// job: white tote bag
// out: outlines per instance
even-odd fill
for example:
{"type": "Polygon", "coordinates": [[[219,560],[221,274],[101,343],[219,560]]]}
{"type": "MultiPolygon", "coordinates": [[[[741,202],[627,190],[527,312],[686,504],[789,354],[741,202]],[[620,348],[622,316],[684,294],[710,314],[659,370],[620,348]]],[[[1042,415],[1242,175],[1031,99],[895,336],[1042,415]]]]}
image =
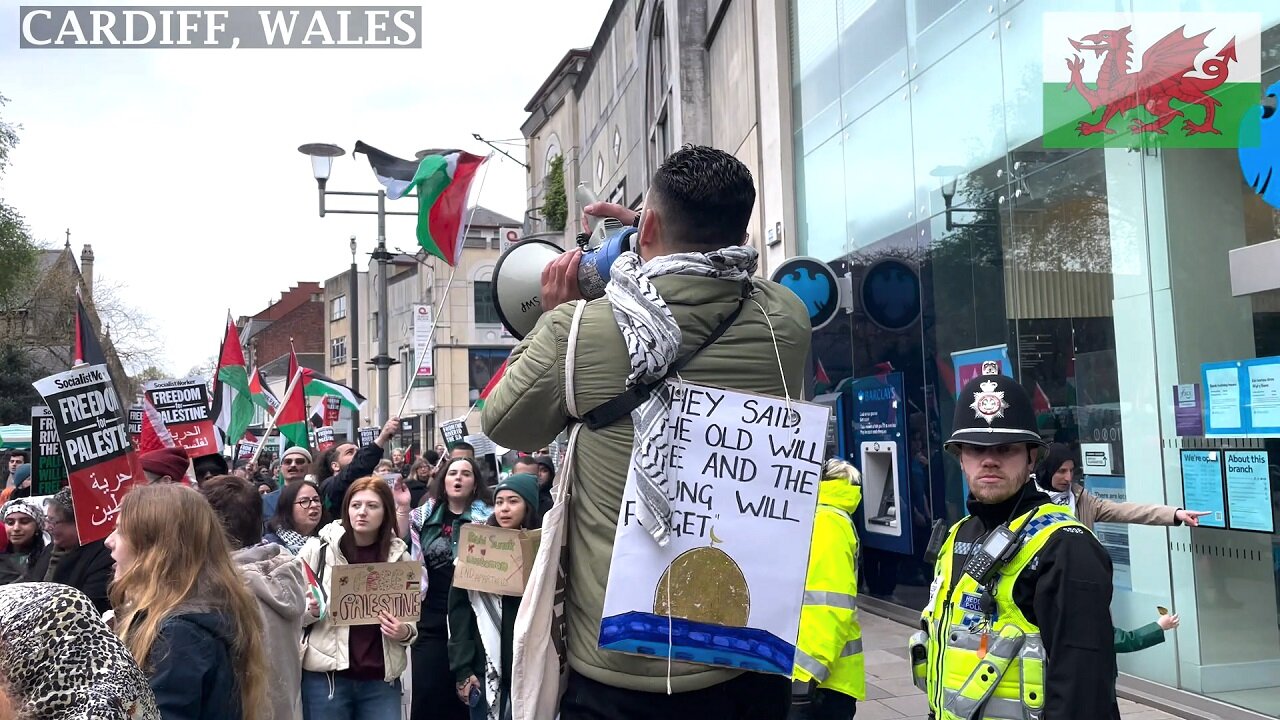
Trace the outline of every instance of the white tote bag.
{"type": "MultiPolygon", "coordinates": [[[[511,692],[513,720],[546,720],[556,717],[567,674],[567,646],[564,603],[567,566],[568,515],[576,442],[582,424],[575,421],[571,430],[563,464],[553,495],[554,506],[543,518],[540,543],[516,619],[514,630],[511,692]]],[[[586,301],[579,301],[571,324],[565,363],[565,398],[570,417],[577,418],[574,382],[577,336],[586,301]]]]}

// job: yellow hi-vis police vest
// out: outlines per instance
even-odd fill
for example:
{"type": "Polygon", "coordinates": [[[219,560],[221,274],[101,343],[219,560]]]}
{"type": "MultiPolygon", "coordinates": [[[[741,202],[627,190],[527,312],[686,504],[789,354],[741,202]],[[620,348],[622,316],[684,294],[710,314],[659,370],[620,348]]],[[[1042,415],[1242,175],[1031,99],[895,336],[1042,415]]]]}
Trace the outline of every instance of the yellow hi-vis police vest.
{"type": "Polygon", "coordinates": [[[938,720],[1038,720],[1043,717],[1046,656],[1039,629],[1028,620],[1014,602],[1012,594],[1018,576],[1056,531],[1069,527],[1086,528],[1060,506],[1046,503],[1012,521],[1010,528],[1015,534],[1026,523],[1019,550],[998,573],[992,591],[995,609],[991,616],[983,616],[980,602],[983,590],[971,576],[962,573],[952,588],[951,583],[955,537],[964,520],[954,526],[939,553],[930,600],[921,616],[927,629],[914,635],[911,642],[915,684],[927,693],[929,706],[938,720]]]}
{"type": "Polygon", "coordinates": [[[860,700],[867,699],[862,638],[857,611],[857,573],[858,539],[850,517],[861,501],[862,489],[843,480],[826,480],[819,485],[819,505],[815,519],[803,605],[801,612],[793,678],[801,682],[816,681],[819,687],[836,691],[860,700]]]}

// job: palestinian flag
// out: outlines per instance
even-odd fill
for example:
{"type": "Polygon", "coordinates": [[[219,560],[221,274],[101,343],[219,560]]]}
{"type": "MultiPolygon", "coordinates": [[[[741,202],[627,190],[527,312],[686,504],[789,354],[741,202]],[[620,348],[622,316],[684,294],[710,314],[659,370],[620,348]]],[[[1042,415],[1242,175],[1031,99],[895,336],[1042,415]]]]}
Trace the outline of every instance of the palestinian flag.
{"type": "Polygon", "coordinates": [[[1043,144],[1045,148],[1120,147],[1211,148],[1257,147],[1260,140],[1260,126],[1244,122],[1261,97],[1260,16],[1256,13],[1150,13],[1064,12],[1043,14],[1043,144]]]}
{"type": "Polygon", "coordinates": [[[361,153],[366,155],[378,180],[387,190],[387,197],[393,200],[402,198],[407,193],[420,164],[417,160],[406,160],[391,155],[357,140],[352,154],[361,153]]]}
{"type": "Polygon", "coordinates": [[[327,615],[327,602],[322,588],[313,571],[306,562],[302,562],[306,579],[307,588],[308,592],[315,601],[319,610],[319,616],[322,620],[327,615]]]}
{"type": "Polygon", "coordinates": [[[486,400],[505,373],[508,361],[504,361],[486,385],[481,391],[475,405],[476,408],[483,408],[486,400]]]}
{"type": "Polygon", "coordinates": [[[138,442],[138,451],[139,455],[161,449],[176,447],[176,443],[160,415],[153,404],[144,396],[141,402],[143,414],[138,442]]]}
{"type": "Polygon", "coordinates": [[[90,319],[77,287],[76,299],[77,307],[74,319],[74,335],[72,343],[72,365],[107,365],[106,356],[90,319]]]}
{"type": "Polygon", "coordinates": [[[339,397],[342,403],[354,412],[359,412],[366,402],[366,398],[356,392],[349,387],[318,372],[305,367],[300,369],[304,391],[306,397],[323,399],[327,394],[339,397]]]}
{"type": "Polygon", "coordinates": [[[235,442],[243,436],[253,419],[255,411],[238,331],[229,314],[220,352],[213,390],[212,411],[215,427],[220,431],[224,445],[235,442]]]}
{"type": "Polygon", "coordinates": [[[249,388],[253,403],[262,408],[270,415],[274,415],[280,404],[280,400],[270,389],[260,371],[254,366],[249,373],[249,388]]]}
{"type": "Polygon", "coordinates": [[[308,434],[308,414],[304,396],[302,390],[300,374],[296,374],[291,381],[276,417],[276,428],[287,440],[289,446],[309,447],[308,434]]]}
{"type": "Polygon", "coordinates": [[[294,345],[293,339],[290,337],[290,352],[288,360],[288,364],[286,377],[290,379],[290,382],[295,377],[300,367],[300,365],[294,345]]]}
{"type": "Polygon", "coordinates": [[[375,175],[387,189],[388,197],[398,199],[416,188],[419,208],[417,230],[418,242],[425,251],[442,259],[450,266],[455,266],[460,256],[465,236],[467,202],[471,184],[478,169],[489,158],[454,149],[433,151],[416,163],[392,156],[358,141],[354,152],[364,152],[369,159],[375,175]],[[405,178],[405,165],[414,165],[414,171],[405,178]]]}

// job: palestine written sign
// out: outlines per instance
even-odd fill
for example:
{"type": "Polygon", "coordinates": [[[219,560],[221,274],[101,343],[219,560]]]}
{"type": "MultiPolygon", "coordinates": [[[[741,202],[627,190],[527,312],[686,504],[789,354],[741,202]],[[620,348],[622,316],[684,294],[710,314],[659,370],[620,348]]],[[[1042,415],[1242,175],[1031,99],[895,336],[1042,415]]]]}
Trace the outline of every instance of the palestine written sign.
{"type": "Polygon", "coordinates": [[[52,412],[46,405],[31,407],[31,441],[32,495],[39,496],[53,495],[67,485],[67,473],[59,447],[57,429],[52,412]]]}
{"type": "Polygon", "coordinates": [[[315,440],[315,446],[318,452],[323,453],[335,444],[335,433],[333,428],[329,426],[324,426],[316,429],[314,434],[315,440]]]}
{"type": "Polygon", "coordinates": [[[105,538],[115,527],[120,501],[133,485],[135,477],[142,477],[142,470],[130,443],[120,403],[105,365],[93,365],[49,376],[34,384],[52,412],[62,455],[67,467],[77,528],[82,544],[105,538]]]}
{"type": "Polygon", "coordinates": [[[421,583],[422,564],[416,560],[384,563],[364,563],[336,565],[331,568],[329,617],[336,626],[375,625],[380,624],[379,613],[384,611],[403,621],[416,621],[420,615],[421,601],[419,596],[421,583]]]}
{"type": "Polygon", "coordinates": [[[685,383],[674,386],[668,429],[669,454],[665,468],[672,513],[672,531],[666,547],[659,546],[639,520],[639,481],[633,467],[627,478],[608,578],[599,643],[604,649],[789,676],[792,671],[806,574],[809,551],[830,408],[808,403],[685,383]]]}
{"type": "Polygon", "coordinates": [[[341,398],[334,395],[326,395],[324,398],[324,410],[323,421],[325,426],[333,426],[338,422],[341,410],[341,398]]]}
{"type": "Polygon", "coordinates": [[[210,415],[208,392],[206,379],[200,376],[179,379],[148,381],[144,386],[147,398],[160,414],[174,439],[192,457],[218,453],[220,449],[219,442],[210,415]]]}
{"type": "Polygon", "coordinates": [[[141,402],[137,402],[130,406],[128,410],[127,421],[127,431],[134,446],[137,447],[142,428],[142,424],[144,411],[141,402]]]}

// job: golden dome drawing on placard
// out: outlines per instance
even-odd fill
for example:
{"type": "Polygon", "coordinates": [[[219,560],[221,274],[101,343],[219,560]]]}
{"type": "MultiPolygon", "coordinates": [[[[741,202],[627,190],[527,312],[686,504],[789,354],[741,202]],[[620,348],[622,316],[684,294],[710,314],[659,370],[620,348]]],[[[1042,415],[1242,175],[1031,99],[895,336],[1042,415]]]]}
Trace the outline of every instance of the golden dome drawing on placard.
{"type": "Polygon", "coordinates": [[[746,627],[750,613],[750,592],[745,576],[738,565],[727,553],[714,547],[693,548],[677,556],[663,573],[655,590],[654,614],[729,627],[746,627]]]}

